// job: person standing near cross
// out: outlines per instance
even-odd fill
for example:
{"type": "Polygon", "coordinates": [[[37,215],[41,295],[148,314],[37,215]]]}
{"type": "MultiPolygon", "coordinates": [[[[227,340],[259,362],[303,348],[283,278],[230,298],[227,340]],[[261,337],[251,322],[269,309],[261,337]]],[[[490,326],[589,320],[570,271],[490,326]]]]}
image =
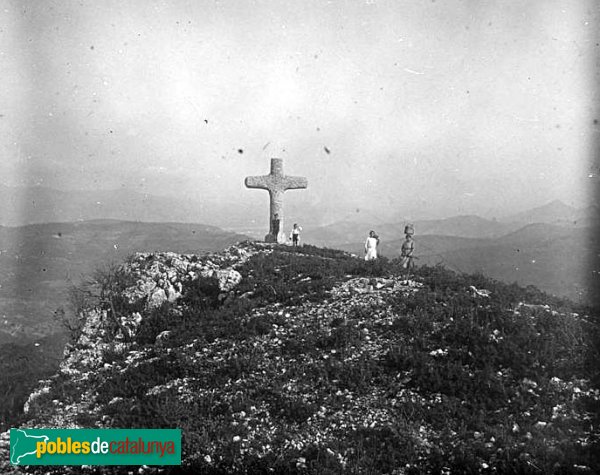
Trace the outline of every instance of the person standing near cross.
{"type": "Polygon", "coordinates": [[[248,188],[263,189],[269,191],[270,199],[270,227],[269,232],[265,237],[265,242],[286,243],[286,235],[283,229],[283,196],[286,190],[293,189],[304,189],[308,187],[307,177],[287,176],[283,174],[283,160],[278,158],[271,158],[271,169],[269,175],[245,177],[245,186],[248,188]]]}
{"type": "Polygon", "coordinates": [[[405,226],[405,240],[402,245],[401,250],[401,266],[406,269],[406,273],[407,279],[410,271],[414,269],[414,257],[413,255],[415,247],[415,243],[413,239],[414,231],[414,227],[411,223],[405,226]]]}
{"type": "Polygon", "coordinates": [[[292,241],[292,246],[294,247],[298,247],[300,238],[300,234],[303,228],[296,223],[294,223],[290,237],[291,237],[292,241]]]}

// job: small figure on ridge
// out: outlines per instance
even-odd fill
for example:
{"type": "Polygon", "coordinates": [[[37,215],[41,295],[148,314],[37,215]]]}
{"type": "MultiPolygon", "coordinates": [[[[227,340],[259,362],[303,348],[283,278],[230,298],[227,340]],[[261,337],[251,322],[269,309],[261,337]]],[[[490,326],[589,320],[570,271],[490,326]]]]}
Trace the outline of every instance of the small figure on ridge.
{"type": "Polygon", "coordinates": [[[379,236],[374,232],[376,231],[371,230],[366,240],[365,245],[365,260],[369,261],[377,259],[377,247],[379,243],[379,236]]]}
{"type": "Polygon", "coordinates": [[[409,271],[414,268],[414,259],[413,255],[414,249],[414,242],[413,238],[414,232],[414,228],[412,224],[408,224],[410,225],[405,226],[405,240],[402,245],[401,250],[401,266],[409,271]]]}
{"type": "Polygon", "coordinates": [[[294,223],[293,228],[291,232],[291,236],[292,242],[293,247],[297,247],[299,242],[300,232],[302,231],[302,227],[300,226],[296,223],[294,223]]]}

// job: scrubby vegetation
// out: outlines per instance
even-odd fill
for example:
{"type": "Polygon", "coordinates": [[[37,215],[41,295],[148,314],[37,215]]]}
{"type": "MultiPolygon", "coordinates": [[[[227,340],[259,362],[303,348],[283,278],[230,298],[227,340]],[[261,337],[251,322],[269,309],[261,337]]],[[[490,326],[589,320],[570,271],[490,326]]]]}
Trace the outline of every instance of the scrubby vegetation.
{"type": "MultiPolygon", "coordinates": [[[[105,370],[89,376],[88,384],[95,387],[103,421],[81,413],[78,423],[86,426],[182,428],[185,465],[161,473],[394,473],[590,473],[600,471],[600,445],[597,440],[600,408],[599,330],[597,314],[541,293],[537,289],[499,283],[480,276],[460,275],[440,267],[420,268],[407,280],[398,276],[403,272],[396,261],[366,262],[337,251],[305,246],[296,250],[284,246],[256,254],[238,268],[243,278],[233,294],[223,295],[214,277],[201,277],[184,283],[181,300],[143,312],[142,324],[127,349],[105,353],[105,370]],[[472,293],[469,286],[492,291],[488,298],[472,293]]],[[[42,418],[44,401],[68,399],[68,380],[37,400],[33,413],[42,418]]]]}

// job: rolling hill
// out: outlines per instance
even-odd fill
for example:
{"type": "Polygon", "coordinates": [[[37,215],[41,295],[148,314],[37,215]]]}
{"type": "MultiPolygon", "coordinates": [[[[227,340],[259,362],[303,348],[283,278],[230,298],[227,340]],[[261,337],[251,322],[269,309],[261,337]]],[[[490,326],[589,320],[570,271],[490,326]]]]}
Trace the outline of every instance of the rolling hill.
{"type": "Polygon", "coordinates": [[[0,225],[13,226],[54,222],[64,222],[87,221],[97,219],[111,219],[155,222],[160,221],[182,222],[181,221],[203,222],[204,205],[183,199],[179,200],[167,197],[160,197],[144,193],[138,193],[126,189],[85,191],[75,190],[65,191],[41,186],[31,187],[11,187],[0,185],[0,225]]]}
{"type": "Polygon", "coordinates": [[[335,246],[364,241],[370,229],[374,229],[380,237],[388,240],[403,237],[405,223],[412,222],[420,235],[436,235],[477,239],[498,237],[520,228],[523,224],[513,223],[502,223],[471,215],[466,215],[434,220],[416,220],[410,221],[406,220],[394,223],[384,223],[374,224],[355,220],[343,221],[313,229],[307,229],[305,235],[306,241],[320,245],[335,246]]]}
{"type": "MultiPolygon", "coordinates": [[[[0,226],[20,226],[53,222],[76,222],[106,219],[154,223],[207,223],[236,232],[256,231],[259,236],[264,237],[264,227],[269,224],[266,209],[269,196],[265,193],[254,193],[250,190],[243,195],[243,199],[237,196],[226,196],[210,199],[195,199],[184,195],[175,197],[139,192],[126,188],[110,190],[59,190],[43,186],[11,187],[0,184],[0,226]]],[[[286,197],[286,216],[290,219],[298,220],[304,223],[319,224],[326,222],[328,210],[318,203],[310,203],[300,194],[289,193],[286,197]]]]}
{"type": "Polygon", "coordinates": [[[520,225],[512,222],[504,223],[495,220],[491,220],[472,215],[465,215],[436,220],[422,220],[414,222],[415,227],[419,230],[419,234],[426,235],[440,235],[473,238],[492,238],[501,236],[517,229],[520,225]]]}
{"type": "MultiPolygon", "coordinates": [[[[40,381],[30,394],[17,393],[12,400],[23,402],[22,427],[179,428],[181,432],[181,466],[143,466],[137,471],[146,475],[223,474],[480,474],[565,474],[596,473],[600,470],[599,427],[598,315],[530,288],[508,285],[479,276],[457,274],[444,268],[420,268],[407,280],[395,263],[384,260],[366,262],[339,251],[308,246],[300,248],[245,242],[216,254],[200,256],[142,252],[121,267],[116,281],[99,305],[84,312],[85,322],[66,349],[56,375],[40,381]],[[182,290],[173,300],[147,298],[173,284],[182,290]],[[490,291],[485,296],[472,291],[473,287],[490,291]]],[[[119,467],[85,466],[85,457],[75,458],[77,467],[46,466],[43,473],[105,475],[130,472],[125,455],[119,467]]],[[[9,432],[0,426],[0,472],[12,475],[39,473],[35,467],[9,465],[9,432]]],[[[41,461],[53,461],[50,450],[41,461]]]]}

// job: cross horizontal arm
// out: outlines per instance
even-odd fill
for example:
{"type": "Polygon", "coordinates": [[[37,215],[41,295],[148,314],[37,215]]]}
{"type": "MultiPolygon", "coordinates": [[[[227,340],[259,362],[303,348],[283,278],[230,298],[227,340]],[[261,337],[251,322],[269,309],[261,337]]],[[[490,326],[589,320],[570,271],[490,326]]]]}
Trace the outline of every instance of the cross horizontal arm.
{"type": "Polygon", "coordinates": [[[291,176],[286,176],[283,181],[284,189],[302,189],[307,188],[308,183],[307,178],[303,177],[291,176]]]}
{"type": "Polygon", "coordinates": [[[245,178],[245,185],[247,188],[251,188],[268,189],[270,186],[269,174],[264,176],[253,176],[245,178]]]}

